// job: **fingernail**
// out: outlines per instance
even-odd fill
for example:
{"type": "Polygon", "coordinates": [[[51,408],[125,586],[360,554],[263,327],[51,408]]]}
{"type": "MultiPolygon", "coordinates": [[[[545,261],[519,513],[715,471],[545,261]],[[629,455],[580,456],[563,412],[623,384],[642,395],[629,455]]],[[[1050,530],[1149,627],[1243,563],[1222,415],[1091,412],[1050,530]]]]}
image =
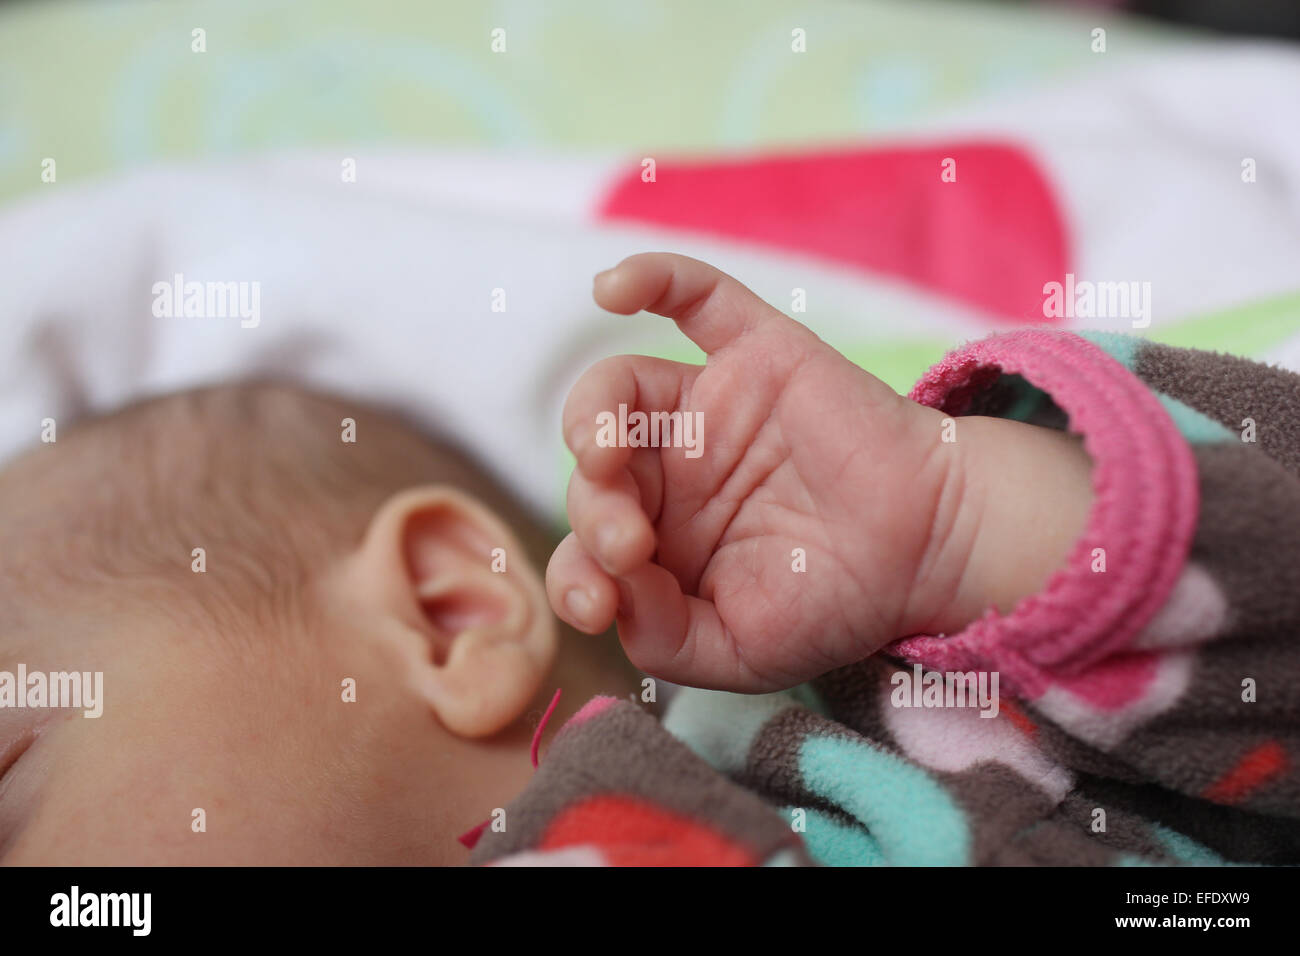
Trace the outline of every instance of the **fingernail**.
{"type": "Polygon", "coordinates": [[[565,594],[564,602],[566,609],[574,621],[585,622],[590,618],[595,603],[587,589],[574,587],[565,594]]]}

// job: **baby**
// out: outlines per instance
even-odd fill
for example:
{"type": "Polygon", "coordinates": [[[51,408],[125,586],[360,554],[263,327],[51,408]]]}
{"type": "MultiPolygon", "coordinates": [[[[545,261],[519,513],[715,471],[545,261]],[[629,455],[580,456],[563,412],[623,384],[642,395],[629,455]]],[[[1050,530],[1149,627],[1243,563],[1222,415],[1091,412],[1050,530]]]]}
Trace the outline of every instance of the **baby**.
{"type": "Polygon", "coordinates": [[[617,864],[1294,862],[1300,859],[1300,798],[1295,771],[1300,570],[1288,557],[1300,535],[1300,378],[1246,362],[1131,341],[1036,330],[992,338],[952,353],[905,400],[727,277],[698,261],[655,253],[631,258],[596,278],[596,302],[613,312],[666,314],[709,355],[704,368],[629,356],[598,363],[572,389],[562,428],[578,463],[568,491],[572,532],[552,553],[544,588],[535,568],[550,548],[542,529],[469,462],[379,411],[277,385],[224,387],[154,400],[73,430],[0,471],[0,670],[104,672],[103,716],[87,721],[80,710],[0,708],[0,854],[7,863],[463,863],[462,832],[476,862],[617,864]],[[599,424],[620,409],[702,415],[699,452],[601,441],[599,424]],[[527,751],[555,687],[564,690],[553,739],[534,773],[527,751]],[[617,623],[621,644],[559,632],[547,601],[564,622],[594,635],[617,623]],[[1005,695],[996,709],[967,707],[974,683],[1005,695]],[[1225,426],[1250,418],[1250,440],[1225,426]],[[689,685],[670,696],[653,678],[689,685]]]}
{"type": "Polygon", "coordinates": [[[558,684],[565,689],[560,719],[596,692],[624,695],[640,685],[615,646],[559,635],[536,570],[552,542],[480,469],[380,411],[278,385],[226,386],[156,399],[66,431],[0,471],[0,672],[103,672],[102,717],[86,720],[81,709],[0,707],[0,859],[9,864],[277,864],[465,862],[466,851],[454,838],[515,794],[530,776],[529,749],[534,726],[558,684]],[[343,441],[350,418],[356,442],[343,441]]]}

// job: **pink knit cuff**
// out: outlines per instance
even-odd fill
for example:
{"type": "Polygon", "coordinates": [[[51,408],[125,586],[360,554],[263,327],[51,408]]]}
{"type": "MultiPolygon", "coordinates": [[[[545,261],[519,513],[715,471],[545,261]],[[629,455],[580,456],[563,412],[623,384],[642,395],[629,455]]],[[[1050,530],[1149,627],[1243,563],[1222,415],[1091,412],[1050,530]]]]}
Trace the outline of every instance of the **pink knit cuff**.
{"type": "Polygon", "coordinates": [[[957,416],[967,412],[973,397],[1003,374],[1017,374],[1050,396],[1069,417],[1071,431],[1081,434],[1093,464],[1094,501],[1086,528],[1066,563],[1039,593],[1023,600],[1005,617],[992,610],[959,633],[948,637],[915,636],[892,643],[890,652],[939,671],[997,670],[1008,689],[1035,699],[1058,677],[1070,677],[1106,656],[1127,647],[1168,598],[1186,560],[1199,510],[1198,478],[1192,452],[1154,393],[1106,351],[1073,333],[1047,330],[1024,330],[990,337],[953,351],[926,373],[910,394],[914,400],[957,416]],[[1093,571],[1095,549],[1105,549],[1105,572],[1093,571]]]}

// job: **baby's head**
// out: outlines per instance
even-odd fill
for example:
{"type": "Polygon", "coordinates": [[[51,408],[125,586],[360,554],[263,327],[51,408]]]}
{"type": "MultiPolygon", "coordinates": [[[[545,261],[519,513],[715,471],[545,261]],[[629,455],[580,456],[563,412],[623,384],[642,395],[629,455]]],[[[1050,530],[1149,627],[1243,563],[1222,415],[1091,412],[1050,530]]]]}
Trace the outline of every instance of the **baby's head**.
{"type": "Polygon", "coordinates": [[[569,709],[595,691],[626,692],[629,673],[606,645],[559,640],[537,569],[550,543],[539,526],[468,459],[434,444],[392,415],[278,384],[216,387],[152,400],[67,430],[0,471],[0,673],[103,672],[102,716],[89,720],[81,708],[0,706],[0,858],[13,863],[440,863],[464,859],[455,837],[521,790],[531,772],[526,751],[538,711],[559,683],[569,709]]]}

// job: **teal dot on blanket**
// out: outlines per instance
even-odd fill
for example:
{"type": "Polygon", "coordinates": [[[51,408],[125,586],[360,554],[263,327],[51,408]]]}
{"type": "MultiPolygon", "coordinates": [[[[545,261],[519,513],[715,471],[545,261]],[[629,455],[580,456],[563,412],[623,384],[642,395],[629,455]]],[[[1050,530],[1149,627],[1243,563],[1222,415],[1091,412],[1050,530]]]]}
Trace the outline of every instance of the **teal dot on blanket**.
{"type": "Polygon", "coordinates": [[[1207,444],[1219,442],[1230,442],[1239,440],[1238,436],[1220,423],[1181,402],[1162,393],[1156,393],[1157,397],[1170,415],[1179,432],[1186,441],[1192,444],[1207,444]]]}
{"type": "Polygon", "coordinates": [[[1223,857],[1184,834],[1157,824],[1152,826],[1156,838],[1163,848],[1182,865],[1201,866],[1223,866],[1228,864],[1223,857]]]}
{"type": "Polygon", "coordinates": [[[1101,348],[1131,372],[1135,371],[1137,352],[1143,340],[1139,337],[1130,334],[1097,330],[1081,330],[1077,334],[1101,348]]]}
{"type": "Polygon", "coordinates": [[[895,755],[853,738],[809,736],[801,746],[799,769],[806,787],[854,816],[865,825],[890,865],[967,865],[970,861],[971,838],[966,815],[948,791],[925,771],[895,755]]]}
{"type": "MultiPolygon", "coordinates": [[[[801,836],[809,854],[816,862],[825,866],[884,866],[890,863],[873,837],[863,829],[846,823],[821,810],[810,808],[805,811],[806,830],[801,836]]],[[[794,807],[785,809],[785,818],[790,819],[794,807]]]]}

